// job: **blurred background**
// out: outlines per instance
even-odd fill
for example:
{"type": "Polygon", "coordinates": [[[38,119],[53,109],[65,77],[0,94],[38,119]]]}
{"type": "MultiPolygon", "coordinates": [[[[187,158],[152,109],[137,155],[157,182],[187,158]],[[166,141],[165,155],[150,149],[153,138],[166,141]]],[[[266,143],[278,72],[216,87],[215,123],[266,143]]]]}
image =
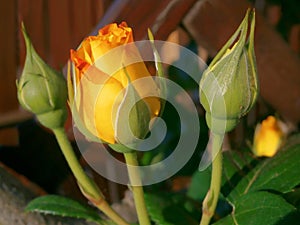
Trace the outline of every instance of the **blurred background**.
{"type": "MultiPolygon", "coordinates": [[[[45,61],[57,70],[62,70],[67,62],[70,49],[76,49],[84,37],[96,33],[99,28],[109,23],[125,21],[133,28],[135,40],[142,40],[147,38],[147,27],[152,30],[156,39],[171,41],[187,47],[208,63],[235,30],[243,17],[247,7],[252,6],[256,8],[257,14],[257,23],[255,43],[259,77],[261,89],[261,95],[256,106],[235,130],[229,134],[229,145],[234,146],[245,145],[251,136],[256,123],[270,114],[275,114],[283,120],[291,131],[297,131],[300,119],[300,0],[188,0],[184,1],[176,0],[20,0],[4,1],[0,0],[0,7],[0,51],[0,162],[16,171],[16,176],[22,175],[40,186],[42,190],[51,193],[63,193],[81,199],[80,195],[66,165],[55,140],[50,132],[37,124],[32,115],[22,110],[17,101],[15,80],[20,76],[25,58],[25,50],[23,38],[20,29],[20,25],[23,21],[37,51],[45,61]]],[[[199,143],[199,151],[194,158],[180,173],[181,180],[173,179],[171,185],[174,190],[184,189],[189,175],[197,168],[201,154],[208,138],[207,129],[205,125],[201,131],[204,136],[203,143],[199,143]]],[[[204,114],[197,97],[198,87],[183,74],[171,65],[168,69],[168,77],[177,82],[187,90],[194,99],[202,120],[204,114]]],[[[122,198],[125,187],[115,187],[107,181],[96,174],[86,166],[88,171],[97,177],[99,184],[105,188],[107,196],[114,202],[122,198]],[[120,194],[110,193],[111,187],[120,194]]],[[[173,122],[177,115],[166,117],[172,127],[170,141],[161,146],[167,149],[176,143],[176,126],[173,122]],[[174,133],[172,137],[172,128],[174,133]]],[[[170,52],[170,65],[181,57],[179,52],[170,52]]],[[[72,139],[71,118],[65,126],[72,139]]],[[[166,111],[171,114],[172,109],[167,107],[166,111]]]]}

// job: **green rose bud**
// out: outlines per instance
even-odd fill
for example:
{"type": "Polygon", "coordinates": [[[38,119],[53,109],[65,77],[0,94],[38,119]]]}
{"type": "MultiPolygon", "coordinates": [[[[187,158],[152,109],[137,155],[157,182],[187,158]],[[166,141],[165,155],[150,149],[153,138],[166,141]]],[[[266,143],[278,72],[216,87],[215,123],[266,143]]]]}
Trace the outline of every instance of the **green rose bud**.
{"type": "Polygon", "coordinates": [[[18,100],[23,108],[35,114],[40,122],[45,126],[51,129],[54,129],[63,126],[67,116],[66,102],[67,100],[67,85],[63,75],[57,72],[47,65],[39,56],[36,52],[32,44],[23,24],[22,25],[22,31],[24,36],[26,47],[26,54],[25,65],[20,79],[16,81],[18,100]]]}
{"type": "Polygon", "coordinates": [[[256,101],[258,93],[258,84],[256,64],[254,49],[254,38],[255,16],[255,12],[251,10],[248,10],[244,19],[234,34],[223,47],[216,56],[204,73],[200,83],[200,101],[206,111],[206,118],[209,128],[215,133],[221,133],[228,132],[235,128],[241,117],[248,113],[256,101]],[[247,33],[249,30],[249,39],[247,42],[247,33]],[[249,28],[249,16],[251,21],[249,28]]]}

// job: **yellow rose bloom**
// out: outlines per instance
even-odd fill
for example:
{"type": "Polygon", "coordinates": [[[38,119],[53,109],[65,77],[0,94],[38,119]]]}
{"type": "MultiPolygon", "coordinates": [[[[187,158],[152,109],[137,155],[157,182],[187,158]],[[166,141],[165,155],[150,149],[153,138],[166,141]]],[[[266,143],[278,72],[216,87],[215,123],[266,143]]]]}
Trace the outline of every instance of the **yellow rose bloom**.
{"type": "Polygon", "coordinates": [[[274,156],[277,152],[282,142],[283,135],[284,135],[279,125],[279,121],[273,116],[269,116],[264,120],[263,120],[261,124],[258,124],[255,130],[254,138],[253,151],[255,155],[261,157],[261,156],[270,157],[274,156]]]}
{"type": "MultiPolygon", "coordinates": [[[[131,81],[137,94],[143,99],[147,106],[151,119],[158,115],[161,107],[161,103],[158,97],[159,89],[144,63],[137,48],[133,43],[133,36],[132,29],[124,22],[118,25],[114,23],[106,26],[99,30],[98,35],[87,37],[81,44],[77,50],[71,50],[71,62],[72,60],[75,75],[73,81],[73,85],[75,90],[74,99],[76,107],[85,126],[91,133],[108,143],[113,144],[118,142],[116,135],[116,120],[119,119],[118,114],[119,108],[123,101],[125,94],[125,90],[131,81]],[[142,78],[149,78],[144,82],[133,82],[142,78]]],[[[120,122],[128,122],[128,117],[126,121],[120,122]]]]}

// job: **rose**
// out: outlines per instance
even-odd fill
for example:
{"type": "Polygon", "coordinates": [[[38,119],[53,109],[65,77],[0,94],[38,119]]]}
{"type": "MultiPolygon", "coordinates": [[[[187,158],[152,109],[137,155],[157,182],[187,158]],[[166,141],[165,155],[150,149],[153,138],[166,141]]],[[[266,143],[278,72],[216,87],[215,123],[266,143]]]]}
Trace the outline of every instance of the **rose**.
{"type": "MultiPolygon", "coordinates": [[[[77,50],[71,50],[71,60],[73,63],[74,72],[73,77],[73,89],[69,79],[70,102],[74,104],[72,110],[75,115],[75,122],[83,133],[87,134],[87,131],[101,140],[111,144],[119,143],[121,138],[124,142],[124,137],[120,138],[122,131],[124,134],[123,124],[129,123],[132,133],[138,138],[144,138],[149,130],[149,121],[159,114],[161,106],[160,100],[158,97],[159,89],[146,67],[133,41],[132,29],[124,22],[119,25],[115,24],[110,24],[100,29],[97,36],[86,37],[77,50]],[[134,105],[130,111],[129,118],[125,118],[124,111],[128,105],[134,105]],[[143,77],[143,82],[136,82],[143,77]]],[[[125,140],[127,142],[133,141],[132,137],[125,140]]]]}
{"type": "Polygon", "coordinates": [[[274,156],[276,154],[280,147],[284,138],[284,133],[282,127],[281,129],[280,121],[273,116],[268,116],[264,121],[263,119],[262,123],[257,125],[255,130],[253,148],[253,153],[257,156],[262,157],[260,156],[270,157],[274,156]]]}

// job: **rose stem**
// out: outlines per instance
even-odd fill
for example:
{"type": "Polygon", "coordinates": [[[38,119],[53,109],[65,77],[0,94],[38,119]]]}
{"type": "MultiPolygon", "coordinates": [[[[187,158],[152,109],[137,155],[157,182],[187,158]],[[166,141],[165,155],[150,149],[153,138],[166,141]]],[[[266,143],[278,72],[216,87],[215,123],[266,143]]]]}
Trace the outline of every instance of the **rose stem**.
{"type": "Polygon", "coordinates": [[[137,167],[139,165],[137,160],[137,156],[136,152],[130,152],[128,153],[124,153],[124,155],[128,170],[130,182],[130,183],[134,185],[131,185],[131,189],[133,193],[135,204],[136,209],[140,225],[151,225],[146,206],[144,198],[144,194],[143,187],[141,183],[141,180],[139,171],[137,167]]]}
{"type": "Polygon", "coordinates": [[[213,138],[212,149],[212,156],[216,155],[212,163],[212,171],[210,188],[202,204],[202,217],[200,223],[200,225],[208,225],[215,212],[220,192],[222,176],[222,153],[221,149],[222,143],[222,139],[221,135],[216,134],[212,134],[211,138],[213,138]]]}
{"type": "Polygon", "coordinates": [[[65,132],[64,128],[58,128],[53,130],[54,133],[59,145],[68,164],[77,181],[80,186],[80,188],[84,195],[99,209],[118,225],[129,225],[122,217],[113,210],[104,198],[102,193],[92,179],[86,175],[77,158],[69,141],[65,132]]]}

